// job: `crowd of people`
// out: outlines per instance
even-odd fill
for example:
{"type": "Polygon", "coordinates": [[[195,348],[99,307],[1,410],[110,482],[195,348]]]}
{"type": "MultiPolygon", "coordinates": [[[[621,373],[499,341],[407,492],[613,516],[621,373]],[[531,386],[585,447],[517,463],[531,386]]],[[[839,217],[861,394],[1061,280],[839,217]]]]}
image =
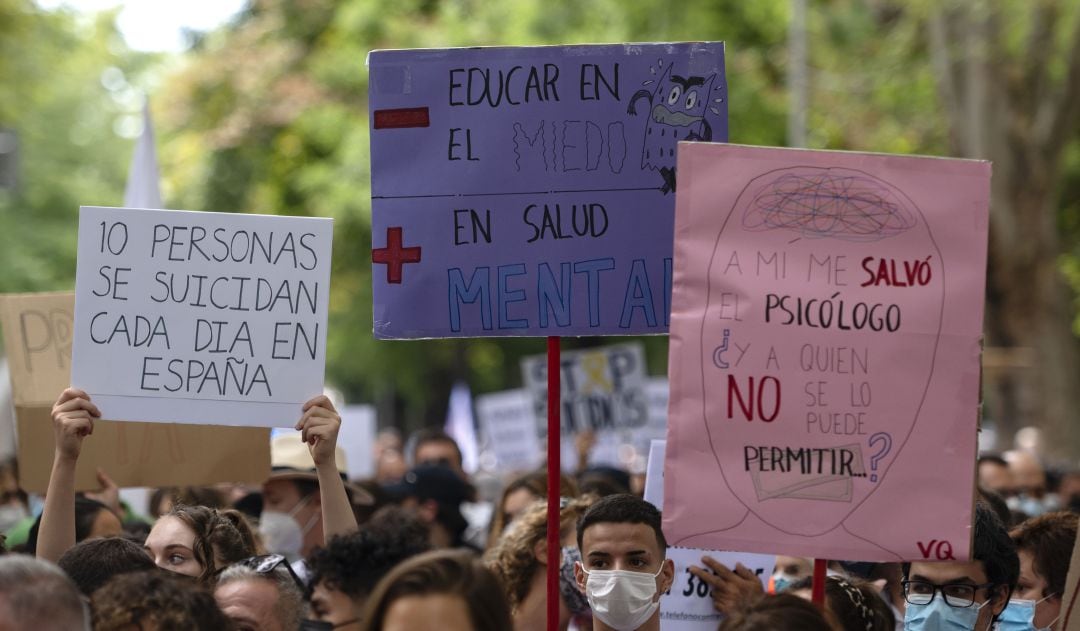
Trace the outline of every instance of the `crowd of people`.
{"type": "MultiPolygon", "coordinates": [[[[75,470],[84,441],[91,440],[99,410],[83,391],[67,389],[51,412],[56,448],[48,490],[38,516],[8,467],[1,470],[0,525],[7,535],[0,558],[0,630],[168,631],[173,630],[539,630],[547,628],[547,478],[543,471],[523,473],[494,492],[491,510],[477,510],[485,499],[462,466],[462,453],[452,438],[439,430],[423,430],[403,445],[399,437],[380,435],[377,479],[347,480],[337,439],[341,420],[329,399],[319,396],[306,403],[296,425],[300,436],[279,436],[272,444],[273,470],[259,488],[230,485],[159,489],[150,498],[144,517],[123,502],[106,472],[99,472],[100,492],[76,493],[75,470]]],[[[780,555],[767,581],[743,566],[728,567],[707,555],[689,571],[707,586],[722,630],[874,631],[959,629],[1060,630],[1063,594],[1077,532],[1080,474],[1049,475],[1029,452],[980,457],[971,560],[900,563],[829,562],[823,608],[810,603],[813,561],[780,555]]],[[[661,630],[660,598],[676,580],[657,508],[640,498],[641,487],[627,473],[609,468],[587,469],[584,456],[578,474],[561,476],[559,488],[559,630],[661,630]]]]}

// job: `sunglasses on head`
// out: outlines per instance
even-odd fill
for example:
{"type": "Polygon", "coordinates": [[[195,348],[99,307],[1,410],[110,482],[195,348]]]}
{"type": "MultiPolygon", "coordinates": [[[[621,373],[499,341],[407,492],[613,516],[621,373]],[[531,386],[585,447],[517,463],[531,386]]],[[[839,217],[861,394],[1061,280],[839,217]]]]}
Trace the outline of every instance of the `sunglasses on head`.
{"type": "Polygon", "coordinates": [[[241,560],[231,565],[248,568],[260,574],[269,574],[283,564],[289,574],[302,592],[306,588],[303,582],[291,567],[286,557],[278,554],[268,554],[255,556],[241,560]]]}

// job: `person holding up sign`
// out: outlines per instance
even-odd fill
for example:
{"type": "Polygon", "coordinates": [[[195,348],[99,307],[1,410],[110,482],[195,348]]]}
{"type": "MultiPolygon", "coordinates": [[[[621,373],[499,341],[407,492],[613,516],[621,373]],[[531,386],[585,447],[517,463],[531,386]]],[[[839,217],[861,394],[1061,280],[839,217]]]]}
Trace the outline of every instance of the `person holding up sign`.
{"type": "MultiPolygon", "coordinates": [[[[246,522],[236,511],[219,511],[202,507],[180,507],[156,522],[147,539],[146,548],[160,568],[199,578],[203,582],[213,582],[218,569],[255,553],[254,539],[246,522]],[[180,513],[198,513],[200,520],[185,519],[180,513]]],[[[53,407],[52,414],[56,451],[41,523],[37,557],[55,562],[66,550],[74,545],[74,472],[84,439],[93,433],[94,421],[102,416],[99,410],[83,390],[69,388],[62,393],[53,407]]],[[[324,529],[327,536],[355,531],[357,526],[342,480],[338,475],[335,460],[335,448],[341,420],[329,399],[321,395],[305,403],[302,416],[296,426],[309,449],[319,475],[324,529]]]]}

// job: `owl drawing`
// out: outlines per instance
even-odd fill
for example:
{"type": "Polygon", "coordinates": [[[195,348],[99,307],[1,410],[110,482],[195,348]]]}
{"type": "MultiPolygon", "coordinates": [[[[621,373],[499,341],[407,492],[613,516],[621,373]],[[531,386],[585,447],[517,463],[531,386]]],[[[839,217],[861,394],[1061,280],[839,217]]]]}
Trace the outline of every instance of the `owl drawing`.
{"type": "Polygon", "coordinates": [[[630,100],[627,110],[630,115],[637,115],[637,101],[646,99],[650,105],[644,138],[641,167],[658,171],[663,178],[662,193],[674,192],[676,187],[676,161],[675,157],[677,142],[681,140],[698,141],[711,141],[712,129],[705,116],[716,74],[707,77],[693,76],[685,77],[671,73],[672,67],[669,63],[654,90],[642,89],[635,93],[630,100]]]}

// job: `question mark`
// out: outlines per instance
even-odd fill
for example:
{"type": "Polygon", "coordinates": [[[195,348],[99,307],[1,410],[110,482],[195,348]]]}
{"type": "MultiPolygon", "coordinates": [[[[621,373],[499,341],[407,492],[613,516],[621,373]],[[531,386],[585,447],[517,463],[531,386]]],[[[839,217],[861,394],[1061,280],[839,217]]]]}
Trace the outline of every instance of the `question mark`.
{"type": "Polygon", "coordinates": [[[729,363],[723,359],[723,355],[729,350],[729,343],[730,329],[725,328],[723,331],[723,339],[721,345],[715,348],[713,355],[714,364],[719,368],[724,369],[729,369],[729,363]]]}
{"type": "MultiPolygon", "coordinates": [[[[868,442],[871,448],[877,443],[883,444],[870,458],[871,471],[877,472],[878,464],[890,451],[892,446],[892,440],[890,434],[883,432],[878,432],[871,436],[868,442]]],[[[877,473],[872,473],[870,477],[871,482],[877,482],[878,478],[877,473]]]]}

